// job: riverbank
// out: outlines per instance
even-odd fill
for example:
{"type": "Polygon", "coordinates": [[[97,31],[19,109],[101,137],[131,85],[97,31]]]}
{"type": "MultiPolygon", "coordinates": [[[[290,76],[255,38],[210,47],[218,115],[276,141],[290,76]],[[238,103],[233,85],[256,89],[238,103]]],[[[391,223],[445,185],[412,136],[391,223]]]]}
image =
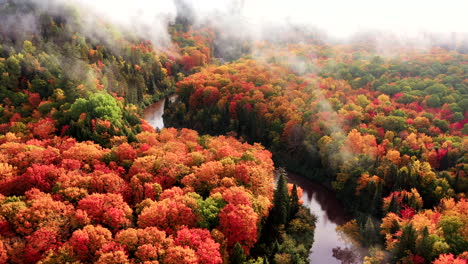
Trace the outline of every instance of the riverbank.
{"type": "MultiPolygon", "coordinates": [[[[311,263],[318,264],[340,264],[340,261],[333,257],[333,249],[339,247],[344,248],[348,246],[336,231],[336,227],[347,222],[351,218],[345,212],[344,208],[341,202],[337,199],[335,194],[324,186],[305,177],[295,173],[289,172],[288,177],[289,182],[295,184],[304,190],[302,198],[304,206],[309,209],[311,213],[315,215],[317,219],[313,245],[309,256],[311,263]]],[[[154,127],[161,130],[164,126],[163,114],[166,100],[164,99],[151,105],[144,110],[144,118],[154,127]]]]}

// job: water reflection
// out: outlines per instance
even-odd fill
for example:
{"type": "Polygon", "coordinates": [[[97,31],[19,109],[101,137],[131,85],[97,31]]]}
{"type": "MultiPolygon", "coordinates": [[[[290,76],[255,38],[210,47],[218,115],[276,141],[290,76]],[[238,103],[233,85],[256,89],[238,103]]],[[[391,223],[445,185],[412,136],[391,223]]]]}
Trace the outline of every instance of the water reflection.
{"type": "Polygon", "coordinates": [[[311,212],[317,216],[317,221],[316,225],[314,243],[311,250],[310,257],[311,263],[316,264],[341,264],[341,261],[337,259],[333,256],[333,249],[337,247],[344,248],[348,246],[340,237],[336,231],[336,227],[347,222],[348,217],[344,212],[343,206],[337,199],[334,193],[328,190],[321,185],[313,182],[301,176],[292,173],[288,173],[289,181],[299,186],[304,190],[302,199],[305,206],[311,210],[311,212]]]}

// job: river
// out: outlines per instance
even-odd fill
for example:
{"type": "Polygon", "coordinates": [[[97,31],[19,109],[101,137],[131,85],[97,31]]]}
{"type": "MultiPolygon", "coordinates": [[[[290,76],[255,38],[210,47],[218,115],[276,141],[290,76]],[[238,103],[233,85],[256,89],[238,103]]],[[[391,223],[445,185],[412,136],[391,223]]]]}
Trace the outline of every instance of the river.
{"type": "Polygon", "coordinates": [[[317,217],[314,242],[309,257],[312,264],[340,264],[342,262],[333,257],[332,249],[338,247],[344,248],[348,246],[340,237],[336,231],[336,227],[345,223],[349,218],[344,212],[344,208],[340,201],[336,198],[335,194],[318,183],[311,181],[302,176],[288,172],[288,178],[290,182],[295,184],[303,189],[303,194],[302,198],[303,204],[306,207],[317,217]]]}
{"type": "MultiPolygon", "coordinates": [[[[310,257],[311,263],[316,264],[340,264],[342,262],[333,257],[332,249],[338,247],[344,248],[347,246],[336,232],[336,227],[345,223],[348,218],[344,212],[343,205],[337,199],[335,194],[318,183],[309,180],[302,176],[288,172],[288,178],[290,182],[295,184],[303,189],[303,205],[309,209],[317,218],[314,243],[311,250],[310,257]]],[[[164,125],[163,117],[165,100],[161,100],[151,105],[144,110],[144,118],[149,124],[158,129],[162,129],[164,125]]]]}
{"type": "Polygon", "coordinates": [[[154,103],[146,108],[143,113],[143,118],[153,127],[157,129],[162,129],[164,126],[163,114],[164,114],[165,99],[163,99],[159,101],[155,103],[154,103]]]}

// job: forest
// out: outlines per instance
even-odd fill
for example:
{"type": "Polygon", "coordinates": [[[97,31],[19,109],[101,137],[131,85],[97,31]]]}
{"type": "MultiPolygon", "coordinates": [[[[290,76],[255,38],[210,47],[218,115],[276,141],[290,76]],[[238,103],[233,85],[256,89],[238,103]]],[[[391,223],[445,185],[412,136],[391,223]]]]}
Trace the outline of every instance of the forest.
{"type": "Polygon", "coordinates": [[[170,47],[158,47],[150,41],[101,19],[92,20],[101,31],[92,32],[86,27],[88,13],[76,6],[64,4],[56,11],[44,10],[36,0],[8,0],[0,3],[0,172],[0,263],[252,263],[322,263],[309,257],[314,238],[316,216],[302,205],[303,189],[288,182],[286,170],[300,174],[334,192],[351,218],[336,230],[364,254],[343,250],[342,263],[463,264],[468,263],[468,164],[468,54],[463,50],[440,46],[423,49],[398,48],[396,55],[384,56],[368,41],[343,44],[324,43],[311,36],[304,36],[305,41],[257,41],[242,44],[224,57],[220,43],[221,33],[208,25],[194,25],[189,17],[179,17],[167,25],[170,47]],[[164,115],[165,129],[152,128],[142,117],[143,108],[168,97],[164,115]],[[33,20],[34,27],[17,21],[26,17],[33,20]]]}

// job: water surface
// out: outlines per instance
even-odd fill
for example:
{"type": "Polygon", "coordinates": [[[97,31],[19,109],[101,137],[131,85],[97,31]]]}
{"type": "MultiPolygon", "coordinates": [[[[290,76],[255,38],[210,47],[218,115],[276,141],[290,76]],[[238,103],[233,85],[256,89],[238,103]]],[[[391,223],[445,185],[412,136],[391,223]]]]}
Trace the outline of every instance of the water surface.
{"type": "Polygon", "coordinates": [[[164,112],[165,99],[163,99],[149,106],[145,109],[144,110],[143,114],[143,118],[152,126],[156,129],[162,129],[164,126],[163,116],[164,112]]]}
{"type": "Polygon", "coordinates": [[[340,264],[342,262],[333,257],[332,249],[338,247],[344,248],[348,245],[342,241],[336,231],[337,226],[346,223],[349,218],[344,212],[344,208],[340,201],[336,198],[335,194],[318,183],[311,181],[302,176],[292,173],[288,173],[289,182],[294,183],[304,190],[302,198],[304,206],[310,209],[310,210],[317,218],[316,227],[314,235],[314,243],[311,250],[310,257],[311,263],[316,264],[340,264]]]}
{"type": "MultiPolygon", "coordinates": [[[[342,262],[333,257],[332,249],[338,247],[345,248],[347,245],[340,238],[336,231],[336,227],[347,222],[348,218],[344,211],[343,205],[338,201],[334,193],[317,183],[309,180],[302,176],[288,172],[288,178],[290,182],[295,184],[303,189],[303,205],[309,209],[317,218],[314,243],[311,250],[310,257],[311,263],[316,264],[340,264],[342,262]]],[[[163,117],[165,100],[161,100],[151,105],[144,110],[144,118],[149,124],[158,129],[162,129],[164,125],[163,117]]]]}

